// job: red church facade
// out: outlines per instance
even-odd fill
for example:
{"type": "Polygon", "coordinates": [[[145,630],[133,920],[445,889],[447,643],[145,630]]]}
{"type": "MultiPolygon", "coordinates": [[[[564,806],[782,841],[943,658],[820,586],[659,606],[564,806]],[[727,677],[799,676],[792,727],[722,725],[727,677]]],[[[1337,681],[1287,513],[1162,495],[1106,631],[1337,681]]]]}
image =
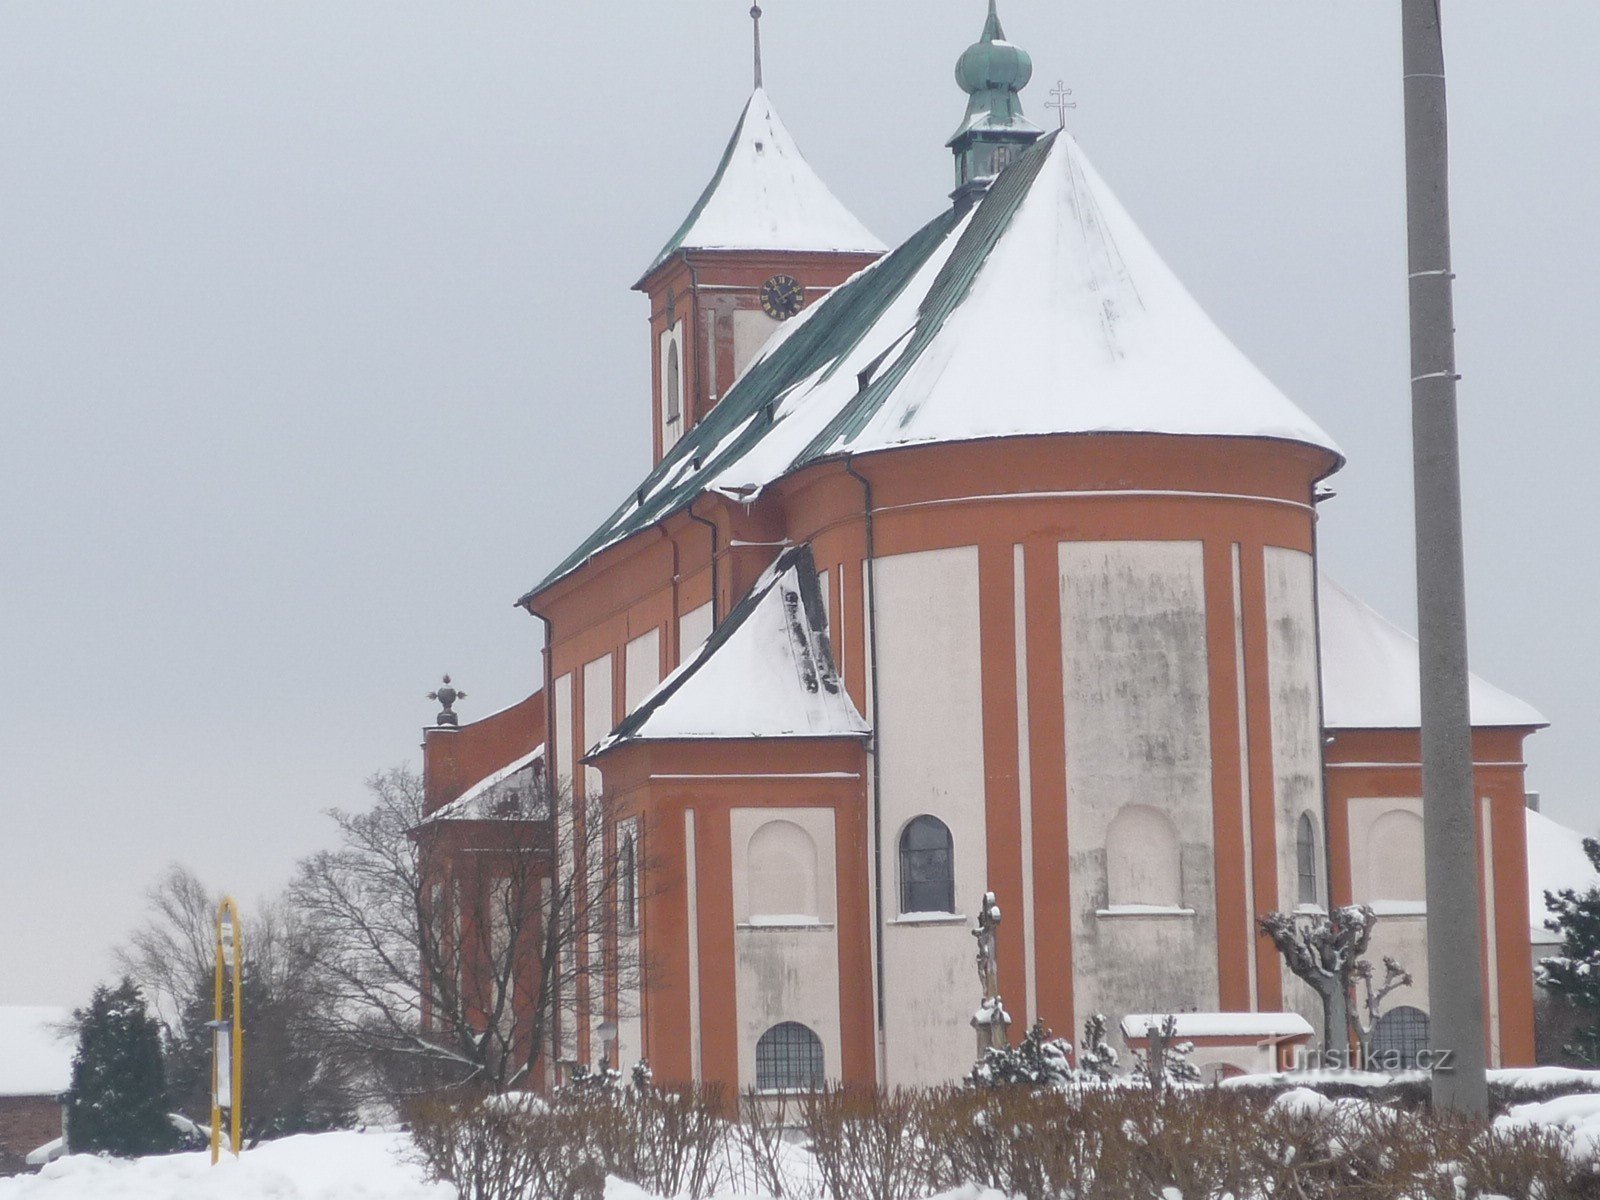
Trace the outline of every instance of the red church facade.
{"type": "MultiPolygon", "coordinates": [[[[1344,461],[1329,438],[1252,369],[1175,282],[1066,133],[1040,139],[1015,100],[1030,68],[991,23],[957,70],[970,106],[957,137],[958,203],[887,255],[814,177],[758,89],[706,194],[639,284],[652,311],[654,470],[607,524],[520,601],[547,631],[541,689],[506,713],[426,734],[427,843],[445,876],[487,835],[482,817],[446,811],[487,777],[536,767],[564,793],[610,797],[608,845],[637,844],[641,876],[604,937],[639,939],[643,985],[572,996],[544,1062],[598,1057],[597,1022],[616,1024],[620,1064],[647,1058],[657,1078],[786,1091],[824,1077],[887,1084],[948,1082],[970,1067],[975,990],[969,920],[985,890],[1000,900],[1001,988],[1015,1020],[1073,1034],[1094,1013],[1262,1014],[1263,1032],[1293,1012],[1320,1026],[1320,1011],[1256,927],[1264,912],[1373,902],[1383,945],[1420,969],[1420,740],[1408,714],[1376,702],[1404,686],[1405,637],[1340,592],[1338,638],[1330,639],[1317,563],[1319,485],[1344,461]],[[794,193],[782,211],[749,215],[773,169],[794,193]]],[[[1484,684],[1475,697],[1491,1061],[1531,1063],[1533,1044],[1521,747],[1539,715],[1484,684]]],[[[1231,1039],[1197,1053],[1217,1073],[1282,1065],[1280,1054],[1231,1039]]],[[[1426,1012],[1426,980],[1392,1002],[1426,1012]]]]}

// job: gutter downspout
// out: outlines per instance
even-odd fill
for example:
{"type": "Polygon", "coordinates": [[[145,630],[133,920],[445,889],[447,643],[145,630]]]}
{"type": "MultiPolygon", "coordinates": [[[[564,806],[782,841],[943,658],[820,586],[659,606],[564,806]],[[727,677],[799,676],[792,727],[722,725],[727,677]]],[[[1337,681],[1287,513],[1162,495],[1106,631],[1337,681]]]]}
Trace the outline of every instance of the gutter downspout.
{"type": "Polygon", "coordinates": [[[886,1073],[886,1024],[883,868],[882,785],[878,729],[881,719],[879,680],[875,562],[875,541],[873,492],[870,481],[856,470],[853,455],[844,460],[846,473],[859,482],[863,487],[865,550],[867,573],[866,619],[869,662],[868,686],[872,713],[872,728],[867,745],[872,758],[871,821],[873,834],[875,947],[876,1007],[879,1079],[882,1084],[886,1073]]]}
{"type": "Polygon", "coordinates": [[[711,573],[711,589],[712,625],[714,630],[719,622],[719,610],[718,531],[714,522],[697,514],[693,509],[700,496],[696,496],[684,510],[690,519],[710,529],[711,541],[710,567],[711,573]]]}

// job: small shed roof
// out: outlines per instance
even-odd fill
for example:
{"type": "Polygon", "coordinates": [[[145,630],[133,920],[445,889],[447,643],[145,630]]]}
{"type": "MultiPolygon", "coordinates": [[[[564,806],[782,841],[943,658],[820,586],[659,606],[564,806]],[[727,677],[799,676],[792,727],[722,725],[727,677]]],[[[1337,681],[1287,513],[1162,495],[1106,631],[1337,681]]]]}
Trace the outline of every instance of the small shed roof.
{"type": "Polygon", "coordinates": [[[1182,1039],[1211,1038],[1248,1038],[1253,1039],[1310,1037],[1313,1033],[1312,1026],[1300,1014],[1281,1012],[1191,1012],[1171,1014],[1161,1013],[1130,1014],[1122,1018],[1121,1027],[1124,1038],[1130,1041],[1146,1039],[1150,1028],[1159,1027],[1171,1016],[1176,1022],[1176,1036],[1182,1039]]]}
{"type": "Polygon", "coordinates": [[[70,1085],[72,1060],[75,1050],[73,1038],[59,1029],[72,1016],[66,1008],[42,1006],[0,1006],[0,1096],[52,1096],[65,1092],[70,1085]]]}

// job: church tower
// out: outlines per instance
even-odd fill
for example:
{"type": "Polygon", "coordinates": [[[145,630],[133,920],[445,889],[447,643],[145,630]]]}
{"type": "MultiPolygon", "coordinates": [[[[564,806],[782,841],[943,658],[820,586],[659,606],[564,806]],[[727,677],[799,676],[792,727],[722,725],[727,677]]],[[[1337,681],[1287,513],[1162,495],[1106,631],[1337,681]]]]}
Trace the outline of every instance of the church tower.
{"type": "Polygon", "coordinates": [[[653,367],[653,461],[658,463],[676,441],[709,412],[778,327],[884,253],[887,248],[846,209],[811,168],[777,114],[762,84],[759,25],[761,9],[750,10],[755,23],[755,86],[709,184],[682,223],[634,287],[649,296],[653,367]]]}
{"type": "Polygon", "coordinates": [[[978,41],[967,48],[958,61],[955,74],[959,86],[970,96],[967,111],[960,127],[947,144],[956,158],[956,188],[951,197],[960,205],[968,203],[986,188],[1002,170],[1042,135],[1042,131],[1024,117],[1019,94],[1033,75],[1031,58],[1025,50],[1007,41],[996,10],[996,0],[990,0],[986,23],[978,41]]]}

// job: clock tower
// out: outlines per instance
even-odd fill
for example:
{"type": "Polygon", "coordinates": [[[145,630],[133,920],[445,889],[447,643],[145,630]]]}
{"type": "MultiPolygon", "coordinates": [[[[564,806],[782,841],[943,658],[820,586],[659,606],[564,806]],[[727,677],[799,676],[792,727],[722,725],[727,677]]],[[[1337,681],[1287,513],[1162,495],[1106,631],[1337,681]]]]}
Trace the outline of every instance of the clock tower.
{"type": "Polygon", "coordinates": [[[710,182],[680,226],[634,287],[649,297],[653,371],[653,461],[659,462],[672,445],[710,410],[783,323],[800,318],[810,304],[880,256],[887,249],[837,199],[807,163],[762,88],[758,80],[710,182]]]}

